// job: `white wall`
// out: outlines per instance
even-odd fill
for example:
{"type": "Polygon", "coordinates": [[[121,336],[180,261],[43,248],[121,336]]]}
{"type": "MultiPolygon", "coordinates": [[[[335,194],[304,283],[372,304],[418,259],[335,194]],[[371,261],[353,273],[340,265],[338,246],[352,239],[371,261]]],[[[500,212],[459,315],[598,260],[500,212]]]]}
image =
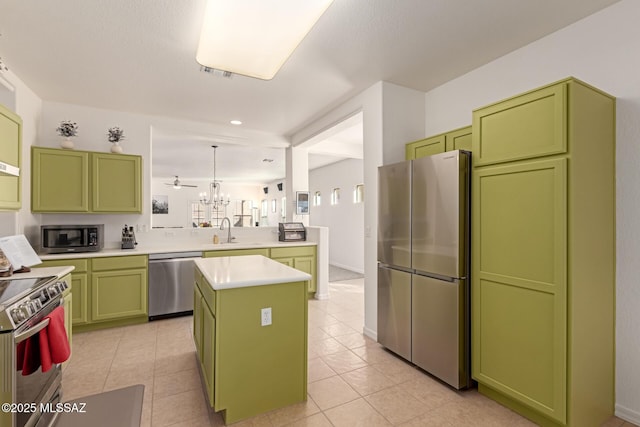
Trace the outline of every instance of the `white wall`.
{"type": "Polygon", "coordinates": [[[616,351],[616,415],[640,425],[640,337],[637,332],[640,321],[640,287],[637,280],[640,274],[640,220],[640,116],[640,35],[640,27],[637,22],[640,12],[640,3],[636,0],[624,0],[602,11],[426,93],[426,115],[425,136],[470,124],[473,109],[569,76],[574,76],[617,97],[617,163],[616,168],[617,220],[617,286],[616,351]]]}
{"type": "MultiPolygon", "coordinates": [[[[182,184],[198,185],[196,188],[183,186],[181,189],[175,189],[165,183],[172,183],[171,179],[164,179],[154,178],[152,181],[152,197],[156,195],[164,195],[168,197],[169,206],[169,210],[168,214],[152,214],[151,223],[152,227],[179,227],[190,228],[192,227],[190,206],[192,202],[198,202],[200,192],[205,192],[209,193],[209,185],[210,181],[196,180],[181,180],[182,184]]],[[[236,209],[239,200],[251,200],[254,206],[259,208],[263,193],[262,189],[265,185],[256,184],[222,183],[221,188],[224,196],[230,195],[231,202],[226,208],[226,214],[234,224],[234,214],[240,214],[236,209]]]]}
{"type": "Polygon", "coordinates": [[[364,273],[364,214],[367,198],[367,190],[365,186],[365,203],[353,203],[353,197],[352,193],[355,186],[364,182],[363,167],[363,161],[358,159],[348,159],[309,171],[309,188],[311,200],[316,191],[320,191],[322,196],[321,206],[311,205],[309,219],[311,225],[329,227],[329,260],[330,264],[354,271],[364,273]],[[331,190],[336,187],[341,189],[341,198],[339,205],[331,205],[331,190]]]}

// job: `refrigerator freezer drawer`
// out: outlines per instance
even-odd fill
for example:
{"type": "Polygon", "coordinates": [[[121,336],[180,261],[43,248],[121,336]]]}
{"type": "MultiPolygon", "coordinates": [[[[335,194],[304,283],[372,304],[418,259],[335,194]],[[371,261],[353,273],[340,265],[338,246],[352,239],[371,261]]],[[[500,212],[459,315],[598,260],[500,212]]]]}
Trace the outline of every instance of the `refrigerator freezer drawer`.
{"type": "Polygon", "coordinates": [[[378,266],[378,343],[411,362],[411,274],[406,272],[378,266]]]}
{"type": "Polygon", "coordinates": [[[463,280],[451,282],[413,274],[412,283],[412,362],[423,369],[458,389],[465,388],[470,385],[469,353],[469,336],[467,310],[468,302],[467,283],[463,280]]]}

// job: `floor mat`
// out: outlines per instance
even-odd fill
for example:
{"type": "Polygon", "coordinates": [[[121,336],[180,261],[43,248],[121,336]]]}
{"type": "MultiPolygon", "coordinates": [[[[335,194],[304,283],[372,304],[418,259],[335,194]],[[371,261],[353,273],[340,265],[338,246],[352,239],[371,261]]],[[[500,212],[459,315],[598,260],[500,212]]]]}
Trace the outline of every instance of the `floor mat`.
{"type": "Polygon", "coordinates": [[[55,427],[88,427],[140,427],[144,392],[144,385],[140,384],[123,388],[76,399],[62,404],[70,410],[61,412],[55,427]]]}

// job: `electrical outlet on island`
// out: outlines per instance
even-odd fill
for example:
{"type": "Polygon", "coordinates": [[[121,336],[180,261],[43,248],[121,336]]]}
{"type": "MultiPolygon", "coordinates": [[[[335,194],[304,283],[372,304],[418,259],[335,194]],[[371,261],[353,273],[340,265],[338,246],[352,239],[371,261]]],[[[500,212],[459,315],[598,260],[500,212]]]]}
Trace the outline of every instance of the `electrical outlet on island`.
{"type": "Polygon", "coordinates": [[[272,312],[271,307],[267,307],[269,308],[262,308],[261,311],[261,326],[267,326],[272,324],[272,312]]]}

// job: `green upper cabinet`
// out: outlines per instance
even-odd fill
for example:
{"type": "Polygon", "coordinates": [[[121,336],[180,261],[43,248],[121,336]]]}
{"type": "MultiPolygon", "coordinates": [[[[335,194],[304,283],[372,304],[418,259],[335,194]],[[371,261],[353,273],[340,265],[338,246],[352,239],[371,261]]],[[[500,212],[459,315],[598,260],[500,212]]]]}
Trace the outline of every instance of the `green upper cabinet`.
{"type": "Polygon", "coordinates": [[[463,128],[452,131],[446,134],[446,151],[459,150],[463,150],[472,151],[472,127],[468,126],[463,128]]]}
{"type": "Polygon", "coordinates": [[[465,150],[471,150],[472,135],[472,127],[469,126],[448,132],[406,144],[405,148],[406,152],[405,156],[407,160],[415,159],[458,149],[465,150]]]}
{"type": "Polygon", "coordinates": [[[32,147],[32,202],[31,211],[36,212],[84,212],[107,213],[142,213],[142,165],[140,156],[104,153],[36,147],[32,147]]]}
{"type": "Polygon", "coordinates": [[[141,156],[103,153],[91,153],[92,197],[92,212],[118,213],[127,212],[142,213],[142,187],[141,156]]]}
{"type": "Polygon", "coordinates": [[[31,211],[36,212],[89,212],[89,153],[81,151],[70,151],[38,147],[32,147],[31,152],[32,157],[31,180],[31,211]]]}
{"type": "Polygon", "coordinates": [[[441,153],[445,151],[445,135],[443,134],[409,143],[406,146],[406,159],[414,159],[441,153]]]}
{"type": "Polygon", "coordinates": [[[493,398],[543,426],[600,426],[614,414],[615,230],[615,98],[577,80],[569,79],[473,111],[472,272],[472,374],[479,384],[479,391],[493,398]]]}
{"type": "MultiPolygon", "coordinates": [[[[21,168],[21,147],[22,121],[20,117],[0,104],[0,162],[4,163],[10,166],[21,168]]],[[[7,210],[19,210],[21,207],[21,176],[15,176],[4,172],[5,167],[0,163],[0,211],[7,210]]]]}
{"type": "Polygon", "coordinates": [[[539,89],[475,111],[473,115],[473,124],[474,132],[473,141],[474,165],[482,165],[562,153],[567,152],[567,85],[561,84],[539,89]]]}

